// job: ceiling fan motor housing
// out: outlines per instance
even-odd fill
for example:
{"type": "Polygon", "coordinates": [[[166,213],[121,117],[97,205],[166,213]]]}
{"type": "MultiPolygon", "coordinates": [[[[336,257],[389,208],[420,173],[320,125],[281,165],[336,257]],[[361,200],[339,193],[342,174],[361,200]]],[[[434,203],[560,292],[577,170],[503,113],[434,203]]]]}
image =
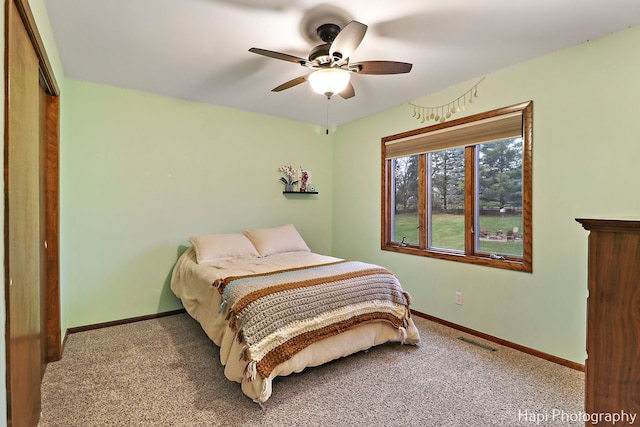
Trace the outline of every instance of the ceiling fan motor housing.
{"type": "MultiPolygon", "coordinates": [[[[332,23],[328,23],[319,26],[316,31],[319,38],[326,43],[313,47],[309,54],[309,61],[315,61],[319,65],[323,65],[331,63],[330,49],[332,43],[341,30],[340,26],[332,23]]],[[[343,57],[338,51],[334,54],[339,60],[343,57]]]]}
{"type": "Polygon", "coordinates": [[[331,43],[326,43],[319,45],[312,48],[309,54],[309,61],[315,61],[318,65],[322,65],[327,64],[331,62],[331,58],[329,53],[330,49],[331,43]]]}

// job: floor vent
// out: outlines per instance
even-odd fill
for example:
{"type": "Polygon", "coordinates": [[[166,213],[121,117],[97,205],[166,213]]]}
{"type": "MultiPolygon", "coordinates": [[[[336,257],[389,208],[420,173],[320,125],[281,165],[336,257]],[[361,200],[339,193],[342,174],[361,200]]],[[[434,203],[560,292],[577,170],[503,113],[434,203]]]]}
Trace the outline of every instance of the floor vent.
{"type": "Polygon", "coordinates": [[[459,337],[458,339],[466,343],[468,343],[476,346],[486,350],[494,352],[498,350],[497,349],[469,339],[464,337],[459,337]]]}

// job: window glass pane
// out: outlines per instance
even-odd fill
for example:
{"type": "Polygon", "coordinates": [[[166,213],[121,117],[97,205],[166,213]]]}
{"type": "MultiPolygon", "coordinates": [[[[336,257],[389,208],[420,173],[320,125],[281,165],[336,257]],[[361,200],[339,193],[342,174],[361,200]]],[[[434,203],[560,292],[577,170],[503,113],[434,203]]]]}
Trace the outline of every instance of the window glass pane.
{"type": "Polygon", "coordinates": [[[523,150],[523,138],[514,138],[478,145],[478,200],[477,204],[478,216],[476,250],[480,252],[519,256],[523,256],[523,241],[522,237],[523,227],[522,217],[523,195],[523,179],[522,172],[523,150]]]}
{"type": "Polygon", "coordinates": [[[465,158],[464,147],[429,153],[429,163],[430,209],[428,221],[430,225],[429,242],[428,247],[459,251],[464,251],[465,235],[464,230],[465,188],[465,158]]]}
{"type": "Polygon", "coordinates": [[[419,155],[413,155],[394,159],[392,165],[394,173],[392,178],[394,186],[393,199],[394,208],[393,212],[393,234],[392,239],[397,242],[403,242],[409,244],[419,244],[418,231],[419,216],[418,205],[419,199],[418,195],[419,183],[419,155]]]}

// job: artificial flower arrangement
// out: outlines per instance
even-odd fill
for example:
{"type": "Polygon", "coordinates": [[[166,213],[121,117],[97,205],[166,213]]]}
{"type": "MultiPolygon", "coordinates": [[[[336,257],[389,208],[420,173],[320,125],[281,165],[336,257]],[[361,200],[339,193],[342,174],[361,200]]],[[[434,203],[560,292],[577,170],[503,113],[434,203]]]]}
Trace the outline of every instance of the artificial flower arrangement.
{"type": "MultiPolygon", "coordinates": [[[[289,165],[284,165],[280,166],[279,171],[286,175],[286,177],[280,177],[280,181],[286,186],[290,188],[294,185],[298,183],[298,181],[296,178],[296,171],[291,164],[287,164],[289,165]]],[[[291,191],[290,189],[286,191],[291,191]]]]}
{"type": "Polygon", "coordinates": [[[296,171],[291,164],[286,164],[279,167],[279,171],[285,174],[286,176],[280,177],[280,181],[285,185],[285,191],[289,192],[293,191],[293,186],[300,181],[300,185],[299,192],[306,192],[308,188],[313,188],[309,191],[314,192],[316,187],[310,187],[309,181],[310,177],[310,173],[301,167],[299,172],[296,171]]]}
{"type": "Polygon", "coordinates": [[[307,188],[307,184],[309,177],[309,173],[301,168],[300,170],[301,172],[300,177],[301,175],[301,179],[300,192],[305,192],[307,188]]]}

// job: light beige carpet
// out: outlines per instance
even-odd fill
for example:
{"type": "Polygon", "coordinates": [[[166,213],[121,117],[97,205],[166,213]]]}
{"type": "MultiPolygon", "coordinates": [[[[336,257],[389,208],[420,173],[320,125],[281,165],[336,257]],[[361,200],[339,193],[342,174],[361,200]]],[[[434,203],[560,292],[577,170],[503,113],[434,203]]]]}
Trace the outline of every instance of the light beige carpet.
{"type": "Polygon", "coordinates": [[[330,426],[584,426],[578,415],[584,411],[584,374],[459,332],[415,316],[423,341],[419,347],[387,344],[296,374],[274,380],[272,397],[266,402],[263,409],[241,393],[240,385],[224,378],[217,347],[208,339],[197,323],[185,313],[162,318],[72,334],[67,339],[62,360],[48,365],[42,385],[42,418],[39,426],[330,426]],[[459,340],[461,335],[499,350],[493,352],[459,340]]]}

